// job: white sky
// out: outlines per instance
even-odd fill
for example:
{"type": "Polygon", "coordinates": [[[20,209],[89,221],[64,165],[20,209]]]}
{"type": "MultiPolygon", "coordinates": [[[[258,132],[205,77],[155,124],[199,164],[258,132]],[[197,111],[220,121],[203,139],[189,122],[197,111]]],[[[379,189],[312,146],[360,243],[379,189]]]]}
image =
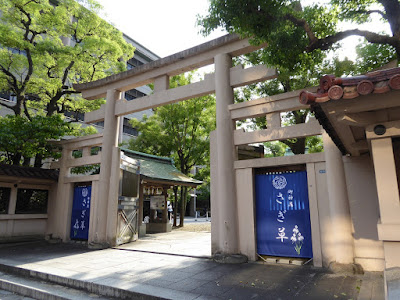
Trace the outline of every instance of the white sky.
{"type": "MultiPolygon", "coordinates": [[[[196,26],[197,14],[206,15],[209,4],[207,0],[130,0],[96,0],[104,6],[105,19],[111,23],[123,32],[162,58],[195,46],[226,34],[226,32],[218,31],[211,34],[210,36],[204,37],[198,33],[201,28],[196,26]]],[[[343,49],[339,52],[342,59],[346,56],[350,59],[355,59],[355,46],[358,42],[359,37],[351,37],[342,41],[343,49]]],[[[388,30],[388,26],[383,26],[376,20],[373,25],[362,26],[358,28],[369,30],[378,31],[388,30]]],[[[348,29],[357,27],[356,25],[350,24],[346,24],[343,29],[348,29]]],[[[304,0],[308,4],[316,0],[304,0]]]]}
{"type": "Polygon", "coordinates": [[[196,26],[197,14],[204,15],[207,13],[208,5],[208,0],[139,0],[97,0],[104,7],[105,19],[111,23],[123,32],[139,43],[161,57],[165,57],[198,45],[226,34],[226,32],[218,31],[209,36],[205,37],[198,33],[201,28],[196,26]]]}

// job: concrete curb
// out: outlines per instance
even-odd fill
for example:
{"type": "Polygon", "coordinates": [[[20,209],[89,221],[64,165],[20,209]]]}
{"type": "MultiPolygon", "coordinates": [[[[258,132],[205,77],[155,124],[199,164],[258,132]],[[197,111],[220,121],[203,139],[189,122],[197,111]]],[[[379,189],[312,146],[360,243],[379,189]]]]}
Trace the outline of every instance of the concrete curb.
{"type": "MultiPolygon", "coordinates": [[[[123,299],[148,300],[166,300],[166,298],[158,297],[121,289],[110,286],[98,284],[93,282],[88,282],[45,273],[12,266],[0,264],[0,271],[6,273],[28,278],[37,279],[67,287],[84,291],[102,296],[123,299]]],[[[35,291],[32,291],[32,295],[28,293],[25,289],[31,289],[28,287],[15,285],[5,280],[1,280],[0,285],[3,289],[30,297],[39,299],[62,300],[67,298],[53,296],[57,298],[46,298],[35,296],[34,297],[35,291]],[[24,290],[27,294],[24,294],[24,290]]],[[[46,295],[51,296],[49,293],[43,292],[42,296],[46,295]]]]}

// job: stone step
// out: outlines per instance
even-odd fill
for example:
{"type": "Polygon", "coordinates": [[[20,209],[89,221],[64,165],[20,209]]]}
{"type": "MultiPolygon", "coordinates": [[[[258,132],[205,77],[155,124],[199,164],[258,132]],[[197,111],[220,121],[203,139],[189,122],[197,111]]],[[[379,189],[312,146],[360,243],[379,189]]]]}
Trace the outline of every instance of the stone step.
{"type": "Polygon", "coordinates": [[[0,299],[3,300],[35,300],[35,299],[28,297],[24,296],[8,291],[1,289],[0,290],[0,299]]]}
{"type": "Polygon", "coordinates": [[[91,300],[95,299],[100,300],[111,299],[109,298],[100,297],[97,295],[88,293],[84,291],[46,282],[31,278],[27,278],[0,272],[0,289],[6,290],[14,293],[35,299],[52,300],[91,300]]]}
{"type": "Polygon", "coordinates": [[[131,291],[125,290],[110,286],[87,281],[69,278],[41,272],[33,271],[18,267],[0,264],[0,289],[8,291],[31,298],[43,300],[84,300],[125,299],[150,300],[163,300],[164,298],[131,291]]]}

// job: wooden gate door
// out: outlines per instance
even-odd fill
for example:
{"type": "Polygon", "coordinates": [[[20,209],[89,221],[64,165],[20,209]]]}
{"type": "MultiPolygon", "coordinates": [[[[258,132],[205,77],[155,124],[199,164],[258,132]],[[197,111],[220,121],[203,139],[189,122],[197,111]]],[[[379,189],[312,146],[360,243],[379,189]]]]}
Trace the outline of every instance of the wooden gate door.
{"type": "Polygon", "coordinates": [[[140,179],[139,166],[134,164],[135,161],[124,156],[122,156],[124,160],[120,167],[120,181],[118,203],[118,219],[116,241],[117,245],[118,245],[138,240],[138,221],[139,199],[139,183],[140,179]]]}
{"type": "Polygon", "coordinates": [[[138,199],[121,196],[119,197],[118,214],[117,239],[116,241],[118,245],[138,240],[138,199]]]}

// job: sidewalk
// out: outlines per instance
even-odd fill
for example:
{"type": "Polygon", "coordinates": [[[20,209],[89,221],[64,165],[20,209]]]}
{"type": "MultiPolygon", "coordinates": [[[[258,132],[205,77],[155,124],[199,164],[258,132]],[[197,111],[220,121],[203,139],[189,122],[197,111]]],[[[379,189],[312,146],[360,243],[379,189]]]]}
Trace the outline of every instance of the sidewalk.
{"type": "Polygon", "coordinates": [[[178,255],[192,257],[207,258],[211,258],[211,232],[193,232],[173,230],[173,231],[167,234],[163,233],[153,234],[149,234],[135,242],[118,246],[117,249],[132,250],[151,253],[168,254],[178,255]]]}
{"type": "Polygon", "coordinates": [[[0,271],[23,275],[29,275],[59,284],[85,289],[91,292],[100,292],[104,296],[131,299],[187,299],[191,300],[218,299],[337,299],[358,299],[359,291],[366,291],[362,299],[378,299],[369,292],[371,280],[379,280],[380,274],[372,273],[368,275],[368,286],[363,285],[364,275],[334,274],[322,269],[318,269],[308,266],[276,265],[257,263],[249,263],[237,265],[218,264],[210,259],[184,256],[153,253],[134,250],[134,245],[128,245],[129,250],[110,249],[91,251],[78,244],[49,244],[45,242],[36,242],[0,248],[0,271]]]}

